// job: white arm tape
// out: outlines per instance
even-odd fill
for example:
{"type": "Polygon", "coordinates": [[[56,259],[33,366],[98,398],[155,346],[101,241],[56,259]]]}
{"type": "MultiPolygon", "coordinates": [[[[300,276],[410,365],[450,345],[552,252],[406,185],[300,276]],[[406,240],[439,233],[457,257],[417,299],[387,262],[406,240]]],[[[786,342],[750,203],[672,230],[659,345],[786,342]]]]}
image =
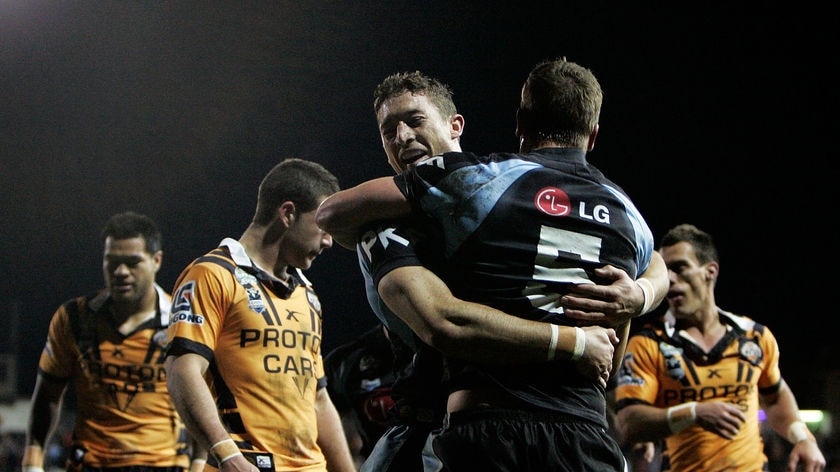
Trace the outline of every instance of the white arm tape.
{"type": "Polygon", "coordinates": [[[206,460],[202,459],[193,459],[191,462],[190,469],[189,467],[189,472],[202,472],[206,463],[206,460]]]}
{"type": "Polygon", "coordinates": [[[666,415],[669,428],[672,433],[677,433],[696,423],[696,402],[690,402],[668,408],[666,415]]]}
{"type": "Polygon", "coordinates": [[[22,456],[22,472],[44,472],[43,464],[44,460],[44,455],[42,447],[37,445],[32,444],[25,447],[22,456]]]}
{"type": "Polygon", "coordinates": [[[788,429],[787,438],[793,445],[801,441],[807,440],[811,439],[812,436],[807,426],[804,422],[800,421],[795,421],[790,424],[788,429]]]}
{"type": "Polygon", "coordinates": [[[653,305],[654,298],[653,293],[654,291],[652,283],[650,280],[644,278],[640,278],[636,280],[637,285],[642,289],[644,298],[643,307],[640,316],[649,312],[654,308],[653,305]]]}
{"type": "Polygon", "coordinates": [[[576,326],[575,329],[575,343],[573,352],[571,358],[572,361],[575,361],[579,359],[583,356],[585,349],[586,341],[586,337],[584,332],[581,328],[576,326]]]}
{"type": "Polygon", "coordinates": [[[214,455],[219,465],[234,457],[242,455],[234,440],[229,438],[218,442],[210,447],[210,453],[214,455]]]}
{"type": "Polygon", "coordinates": [[[547,355],[547,360],[550,361],[554,360],[556,353],[556,348],[558,343],[559,333],[559,329],[557,325],[550,323],[551,333],[551,337],[547,355]]]}

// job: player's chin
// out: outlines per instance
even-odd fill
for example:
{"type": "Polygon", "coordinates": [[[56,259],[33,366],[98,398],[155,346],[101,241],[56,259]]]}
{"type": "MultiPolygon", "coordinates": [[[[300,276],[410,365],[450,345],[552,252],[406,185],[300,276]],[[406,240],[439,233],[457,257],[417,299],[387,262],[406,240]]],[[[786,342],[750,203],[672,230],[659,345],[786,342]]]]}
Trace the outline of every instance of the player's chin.
{"type": "Polygon", "coordinates": [[[301,270],[305,270],[309,269],[312,265],[318,254],[313,254],[309,256],[304,258],[301,262],[301,263],[299,267],[301,270]]]}

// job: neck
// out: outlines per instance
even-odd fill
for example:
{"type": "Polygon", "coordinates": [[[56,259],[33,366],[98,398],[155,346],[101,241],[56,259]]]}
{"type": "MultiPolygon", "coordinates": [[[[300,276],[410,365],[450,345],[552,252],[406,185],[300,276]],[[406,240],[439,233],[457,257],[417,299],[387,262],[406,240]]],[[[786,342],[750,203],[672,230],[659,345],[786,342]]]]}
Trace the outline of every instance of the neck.
{"type": "Polygon", "coordinates": [[[254,264],[262,270],[276,277],[285,282],[290,278],[285,266],[279,259],[279,254],[280,238],[272,237],[266,227],[257,226],[252,223],[243,234],[239,241],[254,264]]]}
{"type": "Polygon", "coordinates": [[[153,290],[151,295],[144,296],[142,300],[136,302],[124,303],[111,303],[111,312],[116,326],[121,333],[127,334],[133,331],[146,321],[154,317],[157,312],[157,300],[156,291],[153,290]]]}

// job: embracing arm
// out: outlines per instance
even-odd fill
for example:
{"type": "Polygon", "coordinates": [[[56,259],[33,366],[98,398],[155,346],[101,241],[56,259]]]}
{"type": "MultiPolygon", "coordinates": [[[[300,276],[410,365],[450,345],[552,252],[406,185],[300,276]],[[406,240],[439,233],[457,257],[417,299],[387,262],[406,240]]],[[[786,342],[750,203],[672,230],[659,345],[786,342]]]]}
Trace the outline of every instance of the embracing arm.
{"type": "Polygon", "coordinates": [[[611,281],[610,285],[600,284],[581,284],[573,286],[570,293],[560,299],[567,316],[581,321],[615,328],[621,342],[615,348],[612,375],[617,373],[624,354],[629,336],[632,318],[648,313],[660,305],[667,294],[670,285],[667,268],[660,253],[654,251],[649,265],[645,272],[635,281],[624,271],[610,265],[595,269],[595,274],[606,280],[611,281]]]}
{"type": "Polygon", "coordinates": [[[608,326],[619,326],[636,317],[652,311],[660,305],[666,296],[670,285],[668,270],[660,253],[654,251],[649,265],[645,272],[634,281],[626,272],[608,264],[595,270],[596,275],[613,282],[609,285],[601,284],[579,284],[571,287],[571,293],[561,298],[567,316],[580,320],[608,326]]]}
{"type": "Polygon", "coordinates": [[[605,384],[617,338],[613,329],[590,326],[579,330],[568,326],[558,326],[516,317],[484,305],[468,302],[454,297],[444,282],[429,270],[421,266],[405,266],[393,270],[383,277],[378,287],[380,295],[391,310],[411,327],[414,332],[426,343],[447,355],[472,361],[511,364],[571,359],[576,348],[584,347],[575,366],[581,374],[593,379],[600,379],[605,384]]]}
{"type": "Polygon", "coordinates": [[[348,249],[353,249],[358,239],[361,228],[372,221],[397,218],[410,214],[411,206],[394,181],[393,177],[382,177],[364,182],[354,187],[337,192],[323,201],[316,212],[316,222],[321,229],[329,233],[339,244],[348,249]]]}

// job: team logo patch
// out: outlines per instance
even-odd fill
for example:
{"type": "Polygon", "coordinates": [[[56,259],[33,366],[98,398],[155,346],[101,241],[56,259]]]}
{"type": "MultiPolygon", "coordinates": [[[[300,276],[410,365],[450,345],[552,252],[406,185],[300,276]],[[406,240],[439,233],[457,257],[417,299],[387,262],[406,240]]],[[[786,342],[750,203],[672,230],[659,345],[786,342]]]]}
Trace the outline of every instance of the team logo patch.
{"type": "Polygon", "coordinates": [[[566,193],[560,189],[555,187],[545,187],[538,191],[535,197],[534,203],[537,209],[546,214],[552,216],[567,216],[571,211],[571,204],[570,199],[566,193]]]}
{"type": "Polygon", "coordinates": [[[253,311],[264,316],[267,312],[267,308],[258,284],[257,278],[239,267],[235,269],[234,275],[236,279],[245,289],[248,296],[249,308],[253,311]]]}
{"type": "Polygon", "coordinates": [[[160,348],[165,348],[168,344],[168,334],[166,330],[160,330],[155,333],[152,338],[153,343],[160,348]]]}
{"type": "Polygon", "coordinates": [[[680,381],[686,378],[686,374],[683,368],[682,359],[683,351],[682,349],[671,345],[665,342],[660,342],[659,347],[664,359],[666,368],[669,376],[674,379],[680,381]]]}
{"type": "Polygon", "coordinates": [[[181,322],[185,322],[199,325],[203,325],[205,319],[202,315],[193,313],[192,300],[194,296],[195,282],[191,280],[182,285],[178,290],[173,297],[173,301],[170,318],[170,324],[181,322]]]}
{"type": "Polygon", "coordinates": [[[742,358],[753,365],[758,365],[763,359],[763,352],[761,348],[754,340],[748,339],[742,339],[740,343],[739,353],[742,358]]]}
{"type": "Polygon", "coordinates": [[[645,384],[644,379],[634,373],[634,360],[632,352],[627,352],[624,356],[616,378],[617,380],[617,385],[628,385],[641,386],[645,384]]]}
{"type": "Polygon", "coordinates": [[[308,299],[309,303],[316,312],[320,313],[321,309],[320,300],[314,292],[307,290],[306,294],[308,299]]]}

